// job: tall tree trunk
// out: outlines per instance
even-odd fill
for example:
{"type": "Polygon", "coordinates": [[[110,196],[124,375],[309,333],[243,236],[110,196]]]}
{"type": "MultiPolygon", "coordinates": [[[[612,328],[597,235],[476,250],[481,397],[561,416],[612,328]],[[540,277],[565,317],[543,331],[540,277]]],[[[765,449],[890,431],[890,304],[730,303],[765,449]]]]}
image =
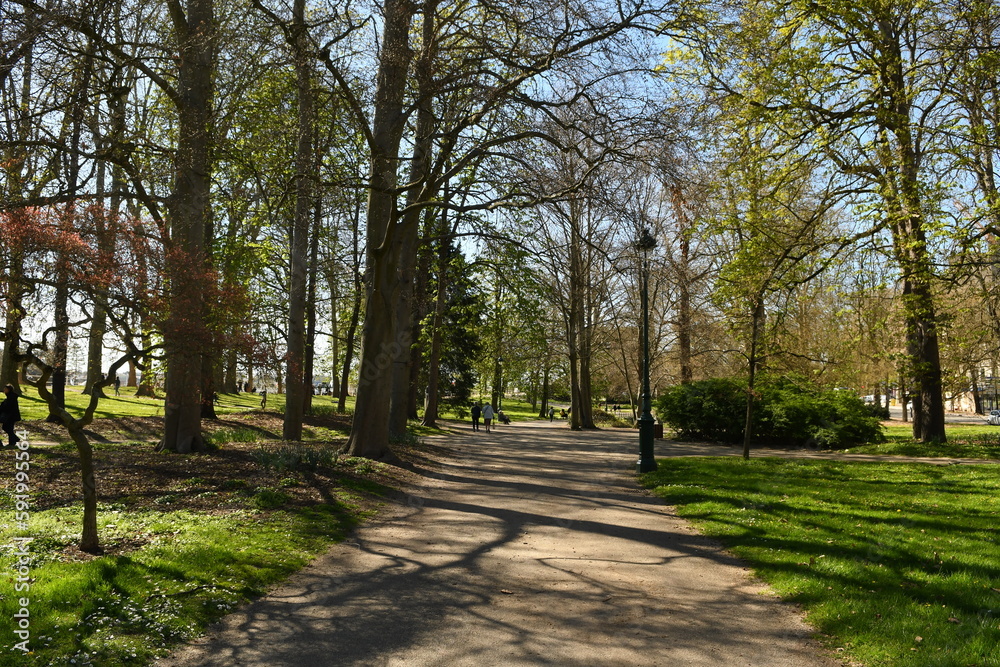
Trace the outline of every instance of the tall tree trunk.
{"type": "Polygon", "coordinates": [[[983,410],[981,390],[978,380],[978,374],[977,369],[974,367],[969,369],[969,372],[971,384],[971,389],[973,400],[973,411],[977,414],[983,414],[983,410]]]}
{"type": "Polygon", "coordinates": [[[399,259],[395,240],[397,212],[396,190],[399,147],[406,120],[404,98],[411,54],[409,37],[415,6],[407,0],[385,0],[383,31],[374,103],[374,120],[372,128],[367,237],[368,275],[366,314],[363,328],[358,390],[353,425],[346,449],[349,454],[375,459],[392,458],[389,443],[389,404],[392,386],[392,366],[408,352],[397,339],[398,331],[396,316],[399,259]]]}
{"type": "Polygon", "coordinates": [[[584,427],[581,419],[583,398],[581,390],[581,378],[584,366],[581,362],[582,339],[584,326],[584,272],[582,254],[583,239],[579,229],[580,219],[579,204],[571,201],[571,235],[569,247],[570,256],[569,297],[570,301],[568,319],[567,343],[569,347],[569,354],[571,377],[571,411],[570,426],[574,431],[584,427]]]}
{"type": "MultiPolygon", "coordinates": [[[[330,374],[331,396],[340,396],[340,379],[338,375],[338,363],[340,356],[340,337],[339,333],[340,327],[338,302],[340,301],[339,284],[331,268],[326,273],[328,287],[330,294],[330,334],[329,338],[331,362],[330,367],[330,374]]],[[[327,265],[332,266],[332,261],[327,265]]]]}
{"type": "MultiPolygon", "coordinates": [[[[434,315],[431,331],[431,343],[427,363],[428,371],[427,384],[425,388],[423,426],[436,427],[440,409],[440,361],[442,349],[442,333],[448,283],[450,278],[449,269],[449,258],[451,243],[446,238],[448,227],[447,208],[442,208],[436,233],[431,235],[438,237],[435,273],[437,280],[434,304],[434,315]]],[[[444,200],[448,202],[450,189],[445,185],[444,200]]]]}
{"type": "Polygon", "coordinates": [[[591,261],[583,262],[583,280],[581,285],[587,288],[581,290],[584,307],[582,311],[583,317],[580,340],[580,427],[586,429],[596,429],[593,414],[592,371],[593,343],[595,328],[595,310],[596,306],[594,302],[595,290],[591,288],[593,275],[591,269],[591,261]]]}
{"type": "Polygon", "coordinates": [[[753,426],[756,375],[760,353],[760,341],[764,326],[765,311],[763,300],[763,295],[758,295],[752,317],[750,348],[748,357],[749,367],[743,442],[743,459],[750,459],[753,426]]]}
{"type": "MultiPolygon", "coordinates": [[[[49,403],[50,411],[46,421],[58,423],[62,420],[56,410],[65,408],[69,338],[69,273],[68,260],[60,252],[55,269],[56,283],[54,301],[55,336],[53,341],[52,399],[49,403]]],[[[74,83],[74,92],[67,112],[70,129],[70,152],[67,165],[67,192],[69,201],[60,224],[66,232],[80,224],[75,200],[79,187],[81,138],[84,122],[84,108],[89,91],[91,76],[92,53],[88,53],[83,62],[83,67],[74,83]]],[[[87,52],[93,52],[91,46],[87,52]]]]}
{"type": "Polygon", "coordinates": [[[188,0],[185,13],[179,2],[170,2],[171,17],[179,46],[177,80],[178,131],[175,158],[175,180],[167,204],[171,230],[171,246],[168,252],[167,270],[170,277],[170,310],[163,332],[166,364],[163,449],[181,453],[204,450],[204,441],[201,432],[203,357],[211,342],[205,319],[205,302],[203,284],[207,264],[205,236],[209,221],[212,160],[215,41],[215,22],[213,0],[188,0]]]}
{"type": "Polygon", "coordinates": [[[411,159],[405,210],[396,237],[398,260],[398,284],[395,318],[397,329],[397,344],[404,349],[402,358],[394,360],[392,370],[392,386],[390,398],[389,433],[390,438],[405,436],[412,401],[415,411],[415,394],[411,394],[418,311],[417,298],[416,271],[419,233],[422,210],[419,205],[430,200],[435,192],[429,182],[429,171],[433,148],[433,133],[435,122],[433,107],[433,63],[435,55],[435,26],[436,0],[428,0],[422,7],[422,49],[416,65],[417,93],[419,102],[413,151],[411,159]]]}
{"type": "Polygon", "coordinates": [[[544,418],[548,417],[549,398],[550,364],[547,355],[542,372],[542,382],[540,398],[540,408],[538,416],[544,418]]]}
{"type": "Polygon", "coordinates": [[[904,57],[897,28],[890,19],[875,22],[881,37],[879,52],[884,100],[879,119],[881,125],[879,155],[886,173],[883,184],[883,195],[891,220],[894,250],[901,269],[903,284],[903,308],[905,313],[907,350],[909,358],[910,384],[917,396],[913,406],[913,437],[923,442],[945,442],[943,387],[938,340],[938,327],[932,287],[933,263],[927,248],[919,170],[920,158],[912,127],[912,93],[903,70],[904,57]]]}
{"type": "Polygon", "coordinates": [[[345,339],[344,362],[341,368],[340,389],[338,397],[338,412],[342,413],[346,412],[346,400],[349,390],[350,374],[353,362],[356,337],[364,292],[364,285],[361,278],[360,265],[359,233],[360,223],[360,206],[355,207],[352,234],[352,255],[354,262],[352,269],[352,274],[354,278],[353,304],[345,339]]]}
{"type": "Polygon", "coordinates": [[[25,313],[22,304],[23,287],[17,276],[24,276],[23,254],[19,252],[12,252],[6,274],[2,279],[5,284],[4,292],[6,296],[4,305],[5,317],[2,362],[0,362],[0,386],[11,384],[20,393],[18,366],[15,355],[17,351],[25,313]]]}
{"type": "MultiPolygon", "coordinates": [[[[103,359],[104,338],[107,327],[107,301],[103,290],[99,289],[95,291],[91,324],[88,334],[88,347],[86,373],[83,391],[88,396],[94,389],[95,384],[104,378],[103,359]]],[[[95,214],[95,231],[98,237],[98,246],[102,259],[107,258],[113,250],[113,243],[109,243],[110,230],[108,222],[112,222],[112,204],[95,214]]],[[[96,183],[98,201],[103,201],[105,190],[106,164],[102,160],[97,166],[96,183]]],[[[93,127],[94,133],[97,137],[99,128],[93,127]]],[[[102,391],[98,387],[95,391],[102,391]]]]}
{"type": "Polygon", "coordinates": [[[355,343],[360,317],[362,293],[361,286],[356,286],[354,301],[345,339],[344,354],[344,362],[340,370],[341,371],[338,401],[338,412],[342,413],[346,412],[346,401],[349,391],[350,374],[353,361],[355,343]]]}
{"type": "Polygon", "coordinates": [[[52,351],[52,360],[51,391],[53,399],[50,403],[50,411],[47,417],[48,422],[57,423],[61,422],[57,409],[65,408],[65,396],[67,380],[67,370],[69,331],[69,320],[68,309],[69,291],[68,284],[69,278],[64,259],[59,259],[56,273],[57,279],[54,302],[55,335],[52,351]]]}
{"type": "Polygon", "coordinates": [[[222,391],[226,393],[236,393],[242,389],[239,387],[238,370],[238,353],[237,349],[231,347],[225,350],[223,357],[223,364],[224,370],[222,384],[222,391]]]}
{"type": "Polygon", "coordinates": [[[431,334],[431,345],[427,364],[428,368],[427,384],[425,390],[424,411],[422,425],[436,428],[440,410],[440,363],[442,344],[442,333],[447,275],[439,272],[438,277],[438,285],[435,302],[435,311],[431,334]]]}
{"type": "Polygon", "coordinates": [[[294,218],[291,234],[288,345],[286,365],[286,386],[287,392],[283,428],[283,439],[290,441],[301,440],[303,415],[305,411],[307,379],[305,373],[307,274],[310,224],[313,207],[313,184],[315,177],[316,162],[313,155],[315,117],[312,84],[312,69],[305,22],[305,0],[295,0],[293,4],[292,45],[296,72],[298,108],[298,138],[295,163],[295,190],[296,194],[294,218]]]}
{"type": "MultiPolygon", "coordinates": [[[[22,62],[22,76],[15,129],[17,139],[4,147],[2,168],[7,181],[0,184],[0,197],[14,203],[24,196],[26,162],[28,157],[26,146],[33,126],[30,105],[33,98],[34,44],[33,40],[27,47],[22,62]]],[[[24,275],[24,257],[21,251],[13,250],[9,255],[10,262],[0,274],[5,289],[0,290],[5,296],[4,305],[4,333],[2,359],[0,359],[0,386],[10,384],[21,394],[17,356],[23,321],[26,315],[23,305],[24,287],[18,277],[24,275]]],[[[33,11],[25,8],[24,24],[28,26],[35,22],[33,11]]],[[[10,214],[14,216],[24,216],[26,212],[14,209],[10,214]]]]}
{"type": "Polygon", "coordinates": [[[678,292],[678,301],[676,319],[676,333],[677,337],[679,374],[681,384],[687,384],[693,381],[692,356],[692,319],[691,296],[691,254],[689,233],[690,223],[684,207],[683,191],[678,185],[671,188],[671,197],[679,227],[678,232],[679,258],[676,268],[676,277],[678,292]]]}
{"type": "Polygon", "coordinates": [[[320,203],[317,199],[314,203],[313,229],[310,250],[306,307],[306,319],[307,323],[304,368],[305,391],[304,408],[304,414],[312,414],[313,386],[313,380],[315,372],[315,359],[317,320],[318,248],[322,212],[320,203]]]}

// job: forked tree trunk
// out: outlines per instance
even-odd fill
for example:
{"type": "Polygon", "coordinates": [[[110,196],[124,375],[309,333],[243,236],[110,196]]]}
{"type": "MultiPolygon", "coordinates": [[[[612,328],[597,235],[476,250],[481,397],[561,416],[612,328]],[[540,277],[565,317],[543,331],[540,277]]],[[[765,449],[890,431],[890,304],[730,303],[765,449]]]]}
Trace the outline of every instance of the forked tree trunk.
{"type": "Polygon", "coordinates": [[[422,211],[419,205],[430,200],[436,191],[429,184],[429,172],[432,155],[435,118],[433,111],[433,63],[435,56],[435,22],[436,2],[431,0],[424,3],[422,11],[422,49],[416,66],[417,96],[420,101],[417,116],[415,139],[410,164],[406,205],[395,240],[397,246],[399,283],[395,316],[398,343],[404,350],[402,357],[394,361],[392,369],[392,386],[390,400],[389,431],[390,438],[405,436],[411,405],[411,391],[415,361],[413,349],[417,339],[417,282],[416,271],[418,255],[417,249],[422,211]]]}

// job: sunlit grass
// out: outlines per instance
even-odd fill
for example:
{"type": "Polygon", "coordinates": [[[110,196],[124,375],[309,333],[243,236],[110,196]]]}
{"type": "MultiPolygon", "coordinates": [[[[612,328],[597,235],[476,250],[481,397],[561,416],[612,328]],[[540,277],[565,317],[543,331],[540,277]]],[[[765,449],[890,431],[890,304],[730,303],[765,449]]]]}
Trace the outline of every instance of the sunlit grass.
{"type": "Polygon", "coordinates": [[[853,463],[826,461],[710,459],[660,459],[658,471],[643,478],[657,494],[746,561],[780,596],[800,604],[830,645],[863,664],[902,667],[933,665],[996,665],[1000,663],[1000,482],[997,467],[853,463]]]}
{"type": "MultiPolygon", "coordinates": [[[[59,664],[98,665],[145,664],[179,642],[195,637],[204,627],[298,569],[334,541],[338,541],[356,522],[357,516],[340,504],[262,514],[248,509],[213,515],[184,511],[126,511],[122,508],[103,508],[100,514],[102,539],[109,544],[119,540],[146,540],[145,546],[127,555],[101,557],[85,562],[72,562],[64,550],[78,538],[74,528],[80,524],[80,507],[34,512],[30,523],[31,588],[15,595],[12,577],[0,578],[0,617],[12,619],[21,596],[30,600],[30,655],[10,650],[11,638],[5,636],[5,650],[0,653],[0,665],[42,665],[59,664]]],[[[14,559],[12,512],[0,512],[0,567],[9,573],[14,559]]],[[[283,494],[277,489],[256,489],[251,503],[264,508],[278,507],[283,494]]]]}
{"type": "Polygon", "coordinates": [[[912,427],[908,424],[894,424],[885,428],[886,442],[853,447],[849,451],[853,453],[879,454],[909,456],[921,456],[990,459],[1000,459],[1000,427],[990,425],[946,424],[947,443],[923,443],[915,441],[912,436],[912,427]]]}
{"type": "MultiPolygon", "coordinates": [[[[105,396],[100,401],[94,418],[140,417],[163,416],[163,402],[162,391],[157,398],[137,397],[135,388],[121,387],[119,396],[115,397],[113,388],[105,389],[105,396]]],[[[239,392],[239,394],[219,393],[216,405],[217,414],[222,415],[261,410],[262,397],[260,393],[239,392]]],[[[19,400],[23,420],[39,420],[48,417],[48,407],[38,396],[37,390],[27,385],[22,385],[22,395],[19,400]]],[[[90,396],[82,394],[82,386],[67,387],[66,404],[71,414],[81,417],[90,400],[90,396]]],[[[313,404],[318,414],[332,414],[336,412],[337,398],[329,396],[313,396],[313,404]]],[[[285,407],[285,394],[268,393],[265,411],[283,414],[285,407]]],[[[354,405],[354,397],[347,397],[346,412],[352,412],[354,405]]]]}

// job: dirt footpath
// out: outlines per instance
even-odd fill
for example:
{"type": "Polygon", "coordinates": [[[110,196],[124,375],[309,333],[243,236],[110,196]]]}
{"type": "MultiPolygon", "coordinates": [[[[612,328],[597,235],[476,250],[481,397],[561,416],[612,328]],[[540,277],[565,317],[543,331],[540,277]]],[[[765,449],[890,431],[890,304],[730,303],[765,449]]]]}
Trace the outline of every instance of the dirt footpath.
{"type": "Polygon", "coordinates": [[[203,639],[157,664],[175,666],[258,665],[262,666],[405,665],[553,665],[829,667],[839,664],[813,643],[796,610],[767,595],[736,560],[699,535],[656,498],[638,489],[635,479],[636,437],[633,431],[570,432],[558,421],[499,426],[492,434],[470,432],[441,441],[456,453],[423,473],[427,481],[392,518],[367,525],[266,597],[227,618],[203,639]]]}

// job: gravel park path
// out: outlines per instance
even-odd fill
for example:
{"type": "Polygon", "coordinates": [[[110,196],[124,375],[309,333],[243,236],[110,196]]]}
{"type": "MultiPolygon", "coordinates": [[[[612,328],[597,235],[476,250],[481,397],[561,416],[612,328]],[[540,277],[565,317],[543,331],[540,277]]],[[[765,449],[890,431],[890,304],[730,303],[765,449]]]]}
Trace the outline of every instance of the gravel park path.
{"type": "MultiPolygon", "coordinates": [[[[497,427],[493,433],[467,431],[429,440],[449,449],[420,471],[425,484],[412,490],[396,512],[368,524],[265,597],[230,615],[200,640],[157,664],[172,666],[456,666],[533,665],[831,667],[840,664],[815,644],[796,610],[766,593],[739,561],[696,532],[655,497],[638,488],[634,472],[638,437],[631,431],[570,432],[564,424],[539,421],[497,427]]],[[[657,450],[670,447],[658,440],[657,450]]]]}

